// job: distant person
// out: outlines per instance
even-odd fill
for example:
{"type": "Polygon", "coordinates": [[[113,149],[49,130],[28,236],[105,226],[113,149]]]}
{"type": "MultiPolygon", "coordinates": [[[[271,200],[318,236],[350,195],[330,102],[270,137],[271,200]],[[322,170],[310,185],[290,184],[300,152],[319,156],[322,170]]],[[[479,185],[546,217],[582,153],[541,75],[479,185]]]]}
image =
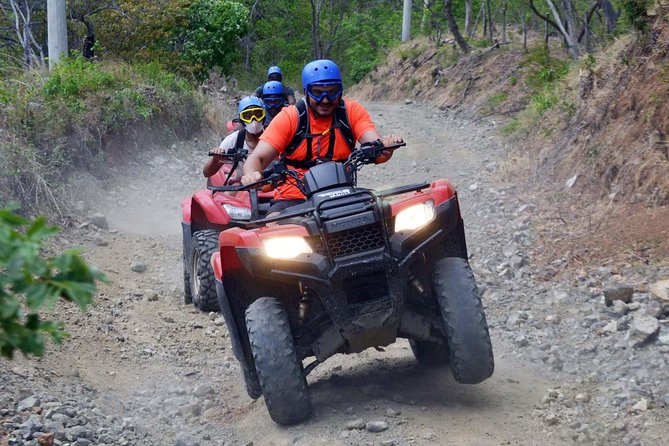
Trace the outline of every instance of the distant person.
{"type": "MultiPolygon", "coordinates": [[[[359,102],[342,98],[343,88],[342,77],[338,66],[331,60],[316,60],[305,65],[302,72],[302,83],[305,96],[294,106],[283,108],[264,133],[254,152],[249,156],[243,168],[242,184],[246,185],[262,180],[261,171],[269,165],[277,156],[282,155],[288,167],[303,173],[321,161],[345,161],[355,146],[356,141],[362,144],[377,141],[385,146],[404,141],[400,136],[391,134],[383,137],[378,133],[367,110],[359,102]]],[[[280,212],[305,200],[304,196],[294,182],[287,182],[277,188],[268,215],[280,212]]],[[[377,163],[382,163],[390,159],[392,152],[386,151],[376,159],[377,163]]]]}
{"type": "Polygon", "coordinates": [[[284,87],[282,83],[278,81],[268,81],[263,87],[262,98],[267,115],[265,119],[265,127],[267,127],[272,120],[284,107],[288,105],[285,98],[284,91],[284,87]]]}
{"type": "MultiPolygon", "coordinates": [[[[203,169],[203,175],[208,178],[213,176],[225,165],[227,160],[219,155],[225,154],[235,150],[246,149],[249,153],[252,153],[259,141],[259,137],[264,132],[264,127],[263,123],[266,116],[264,105],[261,99],[254,96],[248,96],[241,99],[238,106],[238,113],[237,117],[244,128],[234,131],[225,137],[219,146],[211,150],[214,154],[205,165],[203,169]]],[[[241,177],[241,163],[238,167],[235,178],[241,177]]]]}
{"type": "MultiPolygon", "coordinates": [[[[272,66],[268,68],[267,81],[277,81],[283,83],[282,78],[282,73],[281,69],[277,66],[272,66]]],[[[290,105],[296,104],[296,101],[293,89],[286,85],[284,85],[284,94],[286,102],[290,105]]],[[[258,87],[255,91],[255,96],[262,97],[263,91],[263,86],[258,87]]]]}

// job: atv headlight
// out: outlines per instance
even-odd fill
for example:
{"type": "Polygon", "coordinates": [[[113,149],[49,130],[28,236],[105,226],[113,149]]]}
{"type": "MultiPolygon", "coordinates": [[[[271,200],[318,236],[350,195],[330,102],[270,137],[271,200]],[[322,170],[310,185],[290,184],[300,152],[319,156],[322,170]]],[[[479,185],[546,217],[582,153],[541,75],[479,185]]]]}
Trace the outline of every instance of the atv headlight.
{"type": "Polygon", "coordinates": [[[399,212],[395,218],[395,232],[406,230],[414,230],[423,226],[433,220],[435,216],[434,207],[434,203],[431,199],[427,201],[411,206],[399,212]]]}
{"type": "Polygon", "coordinates": [[[310,246],[309,246],[304,238],[296,236],[284,236],[282,237],[268,238],[262,240],[264,246],[265,254],[269,257],[279,259],[293,259],[302,254],[308,254],[313,252],[310,246]]]}
{"type": "Polygon", "coordinates": [[[244,207],[240,207],[229,204],[223,204],[223,207],[231,218],[237,220],[250,220],[251,216],[251,209],[244,207]]]}

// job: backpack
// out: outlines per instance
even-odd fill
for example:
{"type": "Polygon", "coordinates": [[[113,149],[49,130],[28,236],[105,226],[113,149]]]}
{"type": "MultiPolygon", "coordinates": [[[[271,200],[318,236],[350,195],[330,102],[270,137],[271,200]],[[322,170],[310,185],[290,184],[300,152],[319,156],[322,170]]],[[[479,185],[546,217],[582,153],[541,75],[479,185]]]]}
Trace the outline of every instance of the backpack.
{"type": "Polygon", "coordinates": [[[293,138],[285,150],[284,157],[286,164],[295,167],[308,169],[321,162],[331,161],[334,153],[335,136],[336,134],[335,129],[339,129],[347,146],[352,151],[355,146],[355,138],[348,119],[344,100],[340,99],[339,105],[335,110],[332,117],[332,125],[326,132],[330,131],[332,134],[330,138],[328,150],[324,158],[319,158],[320,150],[316,151],[318,159],[313,160],[312,139],[316,136],[320,136],[323,134],[313,134],[309,133],[310,128],[309,121],[308,108],[306,98],[303,98],[294,105],[297,107],[299,121],[297,130],[293,138]],[[293,160],[288,158],[300,145],[305,138],[307,139],[307,150],[305,160],[293,160]]]}

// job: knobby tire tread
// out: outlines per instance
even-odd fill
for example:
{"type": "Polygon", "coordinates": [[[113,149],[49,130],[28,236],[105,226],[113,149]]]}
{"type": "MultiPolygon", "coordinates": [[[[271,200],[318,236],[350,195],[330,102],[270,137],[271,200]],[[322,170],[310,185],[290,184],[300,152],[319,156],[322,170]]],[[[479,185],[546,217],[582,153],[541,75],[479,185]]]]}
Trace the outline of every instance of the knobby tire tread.
{"type": "Polygon", "coordinates": [[[197,269],[193,274],[198,274],[200,281],[200,289],[198,293],[192,295],[193,304],[203,312],[220,311],[216,292],[215,277],[214,272],[210,264],[211,255],[219,249],[219,231],[215,230],[203,230],[197,231],[193,234],[193,243],[197,243],[196,248],[200,253],[197,269]]]}
{"type": "Polygon", "coordinates": [[[287,315],[278,299],[267,297],[262,297],[251,304],[246,311],[246,324],[257,373],[266,405],[272,419],[279,424],[288,425],[296,423],[306,419],[311,411],[311,403],[309,391],[300,360],[297,355],[287,315]]]}
{"type": "Polygon", "coordinates": [[[470,266],[466,260],[458,257],[448,257],[440,260],[434,265],[433,274],[433,283],[445,325],[450,355],[450,362],[452,374],[458,382],[466,384],[477,384],[491,376],[494,369],[494,360],[488,327],[477,286],[470,266]]]}

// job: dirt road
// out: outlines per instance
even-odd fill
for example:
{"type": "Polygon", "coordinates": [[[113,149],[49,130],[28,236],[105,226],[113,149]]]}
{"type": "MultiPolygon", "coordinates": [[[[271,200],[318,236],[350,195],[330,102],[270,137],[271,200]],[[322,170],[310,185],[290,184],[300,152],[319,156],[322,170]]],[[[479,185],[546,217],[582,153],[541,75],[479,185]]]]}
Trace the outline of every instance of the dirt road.
{"type": "MultiPolygon", "coordinates": [[[[61,347],[53,347],[42,361],[21,360],[1,364],[5,381],[0,407],[9,407],[32,394],[41,399],[31,410],[42,415],[41,425],[32,432],[47,432],[46,413],[54,407],[71,407],[74,413],[62,420],[61,444],[222,445],[502,445],[566,444],[585,431],[570,425],[567,435],[559,429],[567,425],[561,409],[550,408],[549,402],[569,392],[562,370],[550,360],[535,361],[541,345],[549,318],[536,319],[544,331],[534,334],[533,326],[518,324],[518,330],[509,331],[509,314],[532,310],[530,295],[545,292],[532,287],[528,261],[532,238],[527,206],[513,198],[511,191],[493,181],[505,151],[493,134],[491,122],[461,122],[438,110],[414,104],[367,104],[382,133],[401,133],[409,144],[387,164],[365,168],[360,175],[362,185],[384,186],[449,177],[459,189],[474,271],[482,288],[495,351],[496,367],[493,377],[476,387],[456,384],[449,371],[419,368],[404,339],[378,352],[372,349],[355,356],[338,355],[319,367],[308,377],[315,411],[307,423],[285,428],[271,422],[262,399],[253,402],[246,394],[222,319],[214,314],[205,314],[183,304],[180,213],[179,200],[205,184],[200,172],[212,141],[181,143],[161,153],[154,152],[117,169],[107,182],[78,179],[78,190],[89,214],[103,212],[109,223],[109,232],[85,224],[67,234],[70,242],[85,245],[87,258],[109,274],[109,283],[103,285],[95,306],[85,316],[73,309],[59,310],[73,336],[61,347]],[[388,427],[377,434],[363,428],[371,420],[388,427]],[[144,272],[131,271],[133,262],[147,266],[144,272]],[[516,248],[510,256],[500,254],[511,244],[516,248]],[[517,300],[525,303],[519,308],[512,303],[517,300]]],[[[5,436],[17,429],[26,431],[27,417],[12,420],[19,411],[3,411],[5,436]]],[[[564,413],[578,419],[578,411],[568,404],[564,413]]],[[[36,444],[34,440],[26,439],[13,444],[36,444]]],[[[598,437],[587,430],[584,438],[598,437]]]]}

